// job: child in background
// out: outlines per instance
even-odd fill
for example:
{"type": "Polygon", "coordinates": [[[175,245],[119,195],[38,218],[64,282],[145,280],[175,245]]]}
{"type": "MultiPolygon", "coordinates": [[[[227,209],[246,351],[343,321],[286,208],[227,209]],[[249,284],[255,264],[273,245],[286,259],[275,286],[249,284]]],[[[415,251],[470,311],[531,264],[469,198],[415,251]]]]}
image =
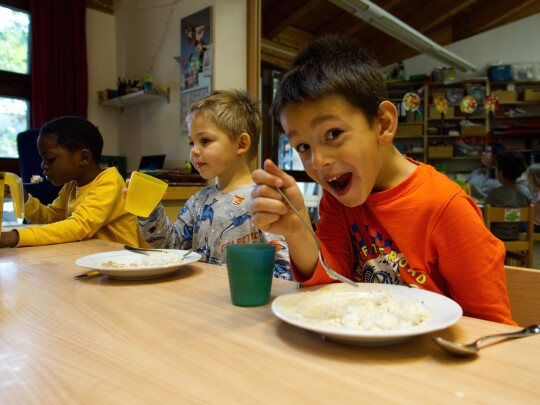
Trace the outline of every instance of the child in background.
{"type": "Polygon", "coordinates": [[[480,200],[484,200],[489,192],[490,191],[495,188],[500,187],[501,184],[498,180],[495,174],[494,161],[495,158],[498,153],[505,150],[504,146],[498,143],[490,143],[486,150],[482,153],[481,160],[483,167],[475,170],[469,175],[466,181],[471,187],[471,197],[476,198],[480,200]]]}
{"type": "MultiPolygon", "coordinates": [[[[308,175],[324,188],[324,193],[319,206],[320,218],[315,227],[325,260],[335,271],[355,281],[409,285],[445,295],[459,303],[466,315],[515,325],[511,317],[506,287],[504,264],[505,250],[502,242],[493,236],[485,227],[480,210],[458,185],[432,167],[403,156],[392,143],[398,123],[396,107],[388,100],[382,73],[376,61],[364,52],[357,41],[336,36],[326,36],[316,39],[303,50],[280,81],[271,110],[279,118],[292,146],[297,150],[308,175]]],[[[316,244],[309,231],[281,197],[276,188],[280,188],[309,224],[308,214],[298,184],[268,159],[252,176],[257,185],[253,193],[252,216],[253,224],[266,231],[284,235],[288,244],[292,270],[296,280],[306,285],[335,282],[326,273],[318,259],[316,244]]]]}
{"type": "MultiPolygon", "coordinates": [[[[500,187],[491,190],[486,196],[485,203],[495,207],[515,208],[526,207],[530,205],[532,200],[532,196],[528,188],[517,183],[517,180],[526,169],[526,164],[523,156],[518,152],[507,150],[502,150],[495,157],[496,176],[501,185],[500,187]]],[[[521,232],[521,223],[493,223],[491,226],[491,231],[495,236],[504,241],[516,240],[521,232]]]]}
{"type": "Polygon", "coordinates": [[[528,167],[526,172],[526,176],[529,188],[532,194],[535,213],[534,230],[535,233],[540,233],[540,163],[535,163],[528,167]]]}
{"type": "Polygon", "coordinates": [[[218,178],[217,185],[204,188],[189,199],[182,209],[175,223],[171,225],[161,202],[148,218],[138,218],[140,228],[146,241],[154,248],[192,249],[202,255],[202,260],[214,264],[225,265],[226,256],[225,247],[232,244],[247,243],[271,243],[276,245],[276,260],[274,272],[275,278],[292,279],[290,271],[288,253],[283,237],[262,232],[252,224],[249,209],[251,201],[251,192],[254,186],[251,176],[250,164],[257,154],[259,135],[263,126],[256,101],[251,98],[247,91],[216,91],[209,96],[194,103],[191,107],[187,117],[191,150],[190,161],[204,179],[218,178]]]}
{"type": "Polygon", "coordinates": [[[44,225],[2,232],[0,243],[0,247],[33,246],[78,241],[93,238],[135,246],[146,245],[139,232],[135,216],[125,211],[122,193],[125,183],[116,168],[101,169],[99,162],[104,141],[97,127],[83,118],[72,116],[63,116],[46,123],[41,129],[37,141],[40,154],[43,160],[41,166],[46,179],[58,186],[63,186],[58,197],[46,207],[25,191],[25,216],[31,223],[44,225]]]}

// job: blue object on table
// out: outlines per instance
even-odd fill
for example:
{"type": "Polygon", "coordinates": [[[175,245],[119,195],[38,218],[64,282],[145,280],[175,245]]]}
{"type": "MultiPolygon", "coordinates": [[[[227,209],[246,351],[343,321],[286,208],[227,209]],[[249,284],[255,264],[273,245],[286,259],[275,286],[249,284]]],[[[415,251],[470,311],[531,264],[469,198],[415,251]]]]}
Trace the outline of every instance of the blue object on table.
{"type": "MultiPolygon", "coordinates": [[[[37,140],[39,133],[39,129],[31,129],[17,134],[17,142],[22,182],[29,183],[33,175],[42,175],[43,171],[41,167],[42,159],[39,153],[37,145],[37,140]]],[[[56,199],[61,188],[48,181],[44,180],[43,182],[35,184],[28,184],[24,186],[25,190],[33,196],[39,199],[42,204],[49,204],[56,199]]]]}

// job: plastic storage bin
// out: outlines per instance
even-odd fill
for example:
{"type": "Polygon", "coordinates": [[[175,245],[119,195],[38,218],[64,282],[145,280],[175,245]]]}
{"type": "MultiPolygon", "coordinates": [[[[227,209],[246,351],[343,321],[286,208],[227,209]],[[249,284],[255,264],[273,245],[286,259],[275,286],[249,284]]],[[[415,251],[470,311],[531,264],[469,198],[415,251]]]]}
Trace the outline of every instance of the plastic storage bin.
{"type": "Polygon", "coordinates": [[[494,66],[490,66],[488,69],[488,76],[491,81],[508,81],[512,79],[511,69],[511,65],[496,65],[494,66]]]}

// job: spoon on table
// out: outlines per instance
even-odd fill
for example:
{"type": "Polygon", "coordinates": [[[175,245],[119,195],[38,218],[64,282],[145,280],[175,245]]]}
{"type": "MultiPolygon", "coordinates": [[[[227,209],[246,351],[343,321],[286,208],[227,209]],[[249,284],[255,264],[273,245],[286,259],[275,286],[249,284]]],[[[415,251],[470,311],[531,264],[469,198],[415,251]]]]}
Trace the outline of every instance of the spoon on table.
{"type": "MultiPolygon", "coordinates": [[[[162,252],[167,253],[167,249],[157,249],[141,248],[128,245],[124,245],[124,249],[138,253],[146,255],[148,255],[147,251],[148,252],[162,252]]],[[[182,259],[191,253],[191,249],[184,252],[181,256],[182,259]]]]}
{"type": "Polygon", "coordinates": [[[443,338],[432,336],[432,339],[442,348],[454,355],[463,357],[466,356],[474,356],[478,355],[480,347],[478,347],[478,344],[485,340],[493,338],[504,338],[497,343],[505,341],[509,339],[529,336],[540,333],[540,325],[531,325],[519,331],[507,333],[490,335],[484,336],[469,344],[463,344],[447,340],[443,338]]]}

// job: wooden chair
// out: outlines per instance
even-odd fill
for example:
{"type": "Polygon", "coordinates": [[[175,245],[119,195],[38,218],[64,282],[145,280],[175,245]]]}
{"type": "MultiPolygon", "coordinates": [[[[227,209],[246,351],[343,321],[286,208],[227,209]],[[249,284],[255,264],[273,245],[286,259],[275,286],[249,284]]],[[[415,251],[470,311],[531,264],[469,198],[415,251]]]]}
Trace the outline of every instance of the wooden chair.
{"type": "Polygon", "coordinates": [[[523,261],[528,268],[533,267],[534,243],[533,237],[534,221],[534,206],[518,208],[506,208],[496,207],[486,204],[484,211],[484,217],[486,226],[491,232],[491,224],[497,222],[510,222],[517,223],[527,222],[527,230],[525,240],[520,239],[513,241],[503,241],[505,246],[507,258],[518,260],[518,265],[523,261]]]}
{"type": "Polygon", "coordinates": [[[454,180],[465,192],[468,196],[471,196],[471,187],[469,183],[459,180],[454,180]]]}
{"type": "Polygon", "coordinates": [[[525,327],[534,324],[540,323],[540,270],[509,266],[505,266],[507,290],[510,303],[510,307],[513,319],[518,325],[525,327]]]}

